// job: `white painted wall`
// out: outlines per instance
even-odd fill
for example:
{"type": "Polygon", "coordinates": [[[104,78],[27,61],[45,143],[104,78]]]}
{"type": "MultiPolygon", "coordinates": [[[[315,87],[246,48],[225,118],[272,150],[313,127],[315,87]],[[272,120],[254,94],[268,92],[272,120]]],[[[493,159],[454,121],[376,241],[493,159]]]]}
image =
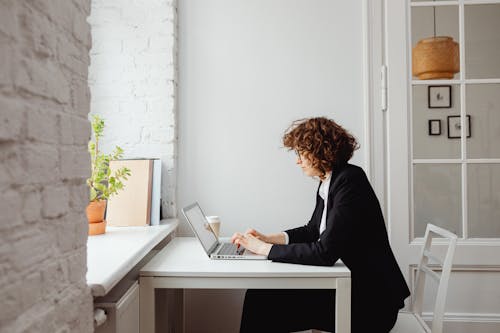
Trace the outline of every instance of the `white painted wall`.
{"type": "MultiPolygon", "coordinates": [[[[325,116],[333,118],[348,129],[363,143],[364,129],[362,83],[362,18],[361,1],[253,0],[184,0],[179,2],[179,140],[178,208],[197,200],[208,215],[221,215],[222,225],[221,234],[228,235],[252,226],[264,232],[274,232],[306,223],[312,213],[317,182],[304,176],[296,166],[294,154],[283,149],[281,139],[283,132],[294,119],[315,116],[325,116]]],[[[186,332],[233,332],[238,330],[242,303],[242,292],[198,291],[186,293],[186,332]],[[216,309],[224,309],[224,320],[214,313],[216,309]]],[[[366,152],[363,147],[355,155],[353,162],[363,166],[366,152]]],[[[191,234],[189,227],[182,222],[180,234],[191,234]]]]}
{"type": "Polygon", "coordinates": [[[153,157],[162,159],[162,209],[164,217],[176,215],[176,184],[176,107],[175,96],[177,83],[175,59],[177,51],[176,44],[176,1],[162,0],[147,2],[128,0],[92,0],[92,11],[89,21],[92,27],[93,46],[90,52],[89,85],[91,89],[91,113],[100,114],[105,120],[106,127],[101,147],[105,152],[111,152],[117,144],[124,149],[124,158],[153,157]]]}
{"type": "MultiPolygon", "coordinates": [[[[348,129],[362,142],[363,128],[361,1],[345,2],[320,1],[290,0],[255,1],[187,0],[179,3],[179,66],[180,70],[179,111],[179,209],[197,199],[208,215],[221,215],[224,236],[253,225],[266,233],[306,223],[313,209],[316,182],[303,176],[295,164],[295,155],[283,149],[281,139],[283,132],[294,119],[315,116],[327,116],[333,118],[348,129]]],[[[355,154],[354,163],[364,163],[364,148],[355,154]]],[[[187,234],[190,230],[183,225],[181,229],[187,234]]]]}

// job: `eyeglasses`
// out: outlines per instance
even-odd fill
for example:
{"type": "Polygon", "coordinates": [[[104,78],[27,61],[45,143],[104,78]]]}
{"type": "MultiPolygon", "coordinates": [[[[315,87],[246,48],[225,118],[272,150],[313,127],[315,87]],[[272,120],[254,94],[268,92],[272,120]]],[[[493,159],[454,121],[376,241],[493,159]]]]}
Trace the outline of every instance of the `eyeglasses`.
{"type": "Polygon", "coordinates": [[[294,150],[298,160],[301,161],[302,161],[302,159],[301,154],[299,150],[296,149],[294,150]]]}

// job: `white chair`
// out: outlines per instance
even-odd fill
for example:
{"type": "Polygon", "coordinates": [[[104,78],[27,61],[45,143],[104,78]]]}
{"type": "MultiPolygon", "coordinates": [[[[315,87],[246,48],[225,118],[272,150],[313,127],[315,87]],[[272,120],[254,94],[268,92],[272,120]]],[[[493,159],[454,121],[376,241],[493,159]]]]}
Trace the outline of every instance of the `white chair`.
{"type": "Polygon", "coordinates": [[[456,235],[444,229],[428,223],[426,230],[424,240],[424,245],[422,249],[420,262],[417,269],[416,282],[410,306],[411,312],[400,311],[398,315],[397,321],[390,333],[412,333],[416,332],[437,333],[442,333],[443,329],[443,318],[449,279],[451,271],[453,258],[457,240],[456,235]],[[438,284],[437,293],[435,301],[434,312],[431,330],[422,318],[422,310],[425,281],[426,275],[434,279],[438,284]],[[430,251],[432,240],[436,236],[444,238],[448,240],[448,248],[443,261],[435,256],[430,251]],[[432,270],[429,266],[429,259],[440,264],[442,269],[440,274],[432,270]]]}

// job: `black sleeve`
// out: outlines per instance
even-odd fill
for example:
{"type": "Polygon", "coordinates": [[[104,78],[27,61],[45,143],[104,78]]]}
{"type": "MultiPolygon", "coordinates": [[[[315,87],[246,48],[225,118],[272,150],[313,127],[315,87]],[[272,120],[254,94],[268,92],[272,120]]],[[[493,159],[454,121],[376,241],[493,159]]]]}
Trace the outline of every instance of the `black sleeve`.
{"type": "MultiPolygon", "coordinates": [[[[321,214],[323,209],[323,201],[319,195],[319,189],[322,183],[320,183],[317,189],[316,196],[316,201],[315,208],[312,215],[310,220],[306,225],[291,229],[285,230],[289,237],[289,244],[296,243],[305,243],[312,242],[318,240],[319,236],[319,224],[317,220],[318,211],[321,214]]],[[[322,219],[320,214],[319,219],[322,219]]]]}
{"type": "MultiPolygon", "coordinates": [[[[341,174],[335,181],[334,186],[329,193],[326,228],[319,238],[309,238],[309,242],[305,243],[296,243],[285,245],[273,245],[269,254],[268,258],[274,261],[290,263],[325,266],[332,266],[341,257],[347,246],[352,239],[352,233],[353,223],[358,217],[358,212],[362,209],[361,203],[363,200],[362,190],[358,186],[360,182],[353,176],[341,174]]],[[[306,233],[305,228],[301,232],[306,233]]]]}

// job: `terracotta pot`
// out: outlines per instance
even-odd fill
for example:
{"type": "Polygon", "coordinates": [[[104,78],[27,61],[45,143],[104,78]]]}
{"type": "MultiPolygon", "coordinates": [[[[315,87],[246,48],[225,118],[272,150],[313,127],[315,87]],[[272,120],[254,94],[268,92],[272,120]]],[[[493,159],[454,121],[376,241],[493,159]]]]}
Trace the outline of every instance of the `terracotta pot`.
{"type": "Polygon", "coordinates": [[[106,222],[104,219],[104,221],[96,223],[90,223],[88,224],[89,228],[89,235],[95,235],[104,234],[106,229],[106,222]]]}
{"type": "Polygon", "coordinates": [[[420,40],[413,49],[412,70],[413,75],[423,80],[428,79],[453,79],[455,73],[459,73],[459,46],[451,37],[443,36],[438,37],[433,37],[420,40]]]}
{"type": "Polygon", "coordinates": [[[94,201],[90,202],[86,208],[86,213],[89,224],[89,235],[101,234],[105,232],[105,228],[106,224],[104,217],[105,212],[107,203],[106,200],[100,200],[98,201],[94,201]]]}

